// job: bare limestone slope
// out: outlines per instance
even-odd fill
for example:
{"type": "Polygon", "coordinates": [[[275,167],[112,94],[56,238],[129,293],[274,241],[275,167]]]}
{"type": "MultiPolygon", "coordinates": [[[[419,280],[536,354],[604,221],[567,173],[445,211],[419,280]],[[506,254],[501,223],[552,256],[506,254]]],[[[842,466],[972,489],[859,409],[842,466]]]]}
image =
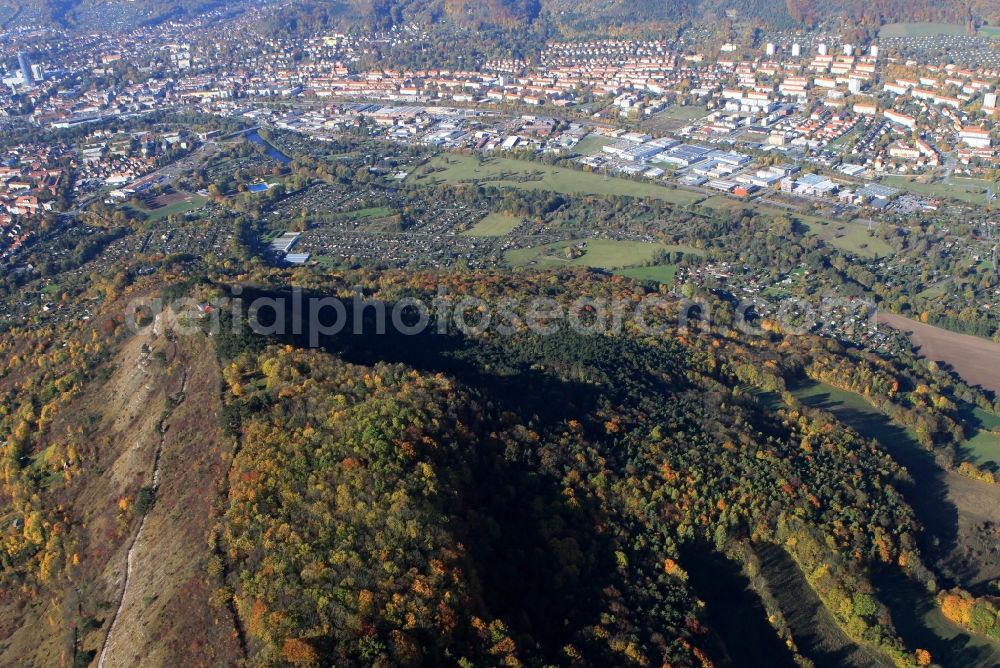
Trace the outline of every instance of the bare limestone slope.
{"type": "Polygon", "coordinates": [[[55,493],[71,519],[78,560],[70,580],[25,602],[0,600],[0,666],[51,666],[96,665],[115,666],[234,666],[243,656],[234,618],[220,593],[215,607],[209,602],[220,583],[209,539],[216,505],[231,454],[220,428],[220,372],[213,344],[203,339],[175,339],[149,327],[125,339],[116,349],[100,380],[93,380],[49,428],[50,439],[86,423],[92,454],[76,478],[55,493]]]}

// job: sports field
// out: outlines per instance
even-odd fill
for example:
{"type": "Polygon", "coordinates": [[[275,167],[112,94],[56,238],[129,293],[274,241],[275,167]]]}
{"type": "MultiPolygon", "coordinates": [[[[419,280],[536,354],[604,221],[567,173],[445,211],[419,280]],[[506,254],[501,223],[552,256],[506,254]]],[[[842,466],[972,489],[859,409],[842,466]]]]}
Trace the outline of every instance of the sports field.
{"type": "Polygon", "coordinates": [[[593,155],[601,152],[603,147],[611,144],[614,140],[608,137],[599,134],[591,133],[586,136],[578,142],[572,150],[577,153],[585,155],[593,155]]]}
{"type": "Polygon", "coordinates": [[[154,208],[148,208],[144,206],[138,208],[128,205],[126,208],[136,212],[146,220],[152,222],[163,220],[172,215],[178,216],[204,205],[207,199],[200,195],[183,192],[175,192],[155,198],[150,202],[154,208]]]}

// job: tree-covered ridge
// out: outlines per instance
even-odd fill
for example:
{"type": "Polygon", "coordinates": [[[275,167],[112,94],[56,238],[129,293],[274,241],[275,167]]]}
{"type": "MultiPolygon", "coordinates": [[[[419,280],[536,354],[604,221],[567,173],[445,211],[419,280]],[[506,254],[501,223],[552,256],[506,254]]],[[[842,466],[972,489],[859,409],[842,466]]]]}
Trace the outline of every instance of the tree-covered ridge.
{"type": "MultiPolygon", "coordinates": [[[[827,413],[800,404],[788,389],[805,377],[850,390],[902,423],[913,425],[925,446],[946,456],[960,437],[957,403],[990,404],[940,369],[909,358],[891,362],[818,337],[785,335],[767,327],[756,337],[739,333],[729,320],[678,330],[673,300],[650,317],[670,325],[662,335],[644,335],[628,319],[619,335],[534,334],[524,328],[513,335],[340,336],[307,350],[293,337],[276,340],[224,328],[214,340],[224,364],[219,421],[232,437],[231,475],[202,482],[217,498],[209,546],[218,554],[206,573],[214,594],[189,602],[224,617],[231,601],[247,634],[247,656],[254,665],[283,665],[290,661],[367,665],[470,663],[688,665],[720,660],[710,611],[718,608],[689,573],[701,553],[725,554],[752,570],[755,550],[771,544],[790,556],[843,631],[858,645],[905,663],[918,662],[919,639],[902,639],[870,576],[893,571],[933,591],[954,586],[926,566],[927,535],[904,499],[921,492],[882,446],[866,440],[827,413]]],[[[97,405],[129,372],[132,349],[153,372],[164,369],[165,398],[151,402],[154,421],[164,399],[169,412],[183,377],[169,335],[144,353],[121,317],[132,296],[193,297],[201,304],[228,291],[224,277],[177,277],[164,268],[151,277],[121,275],[94,288],[95,314],[83,329],[61,322],[18,331],[0,352],[8,374],[0,379],[7,409],[0,419],[5,445],[1,509],[5,537],[0,599],[6,610],[25,597],[48,596],[98,637],[106,630],[113,580],[95,589],[95,578],[131,535],[152,500],[140,481],[127,480],[113,498],[95,497],[112,461],[130,450],[111,428],[117,404],[97,405]],[[69,593],[83,591],[82,613],[69,593]]],[[[239,277],[246,298],[291,282],[321,294],[350,298],[356,286],[372,299],[472,295],[488,299],[550,297],[568,308],[580,295],[634,305],[653,292],[649,286],[595,272],[322,272],[259,268],[239,277]]],[[[977,633],[986,600],[954,592],[938,599],[944,613],[977,633]]],[[[770,621],[795,656],[806,659],[777,609],[769,609],[770,621]]],[[[187,397],[182,406],[220,400],[217,392],[187,397]]],[[[182,350],[205,349],[199,341],[179,344],[182,350]]]]}
{"type": "MultiPolygon", "coordinates": [[[[464,658],[475,663],[578,653],[606,659],[638,651],[620,630],[600,627],[601,610],[611,613],[622,594],[600,590],[599,583],[620,590],[626,585],[615,571],[615,552],[596,501],[556,486],[558,479],[532,471],[520,457],[541,438],[531,429],[474,402],[445,378],[411,372],[398,365],[354,366],[340,363],[320,353],[268,348],[260,357],[262,391],[278,395],[271,410],[245,422],[242,448],[236,460],[226,534],[240,568],[240,599],[265,664],[273,653],[310,652],[336,663],[454,663],[464,658]],[[573,625],[565,630],[556,615],[566,616],[573,625]]],[[[652,625],[670,631],[668,645],[677,644],[691,600],[634,618],[621,609],[619,626],[652,625]]],[[[685,600],[689,596],[682,582],[663,576],[656,593],[666,600],[685,600]]],[[[226,373],[241,389],[251,381],[235,361],[226,373]]],[[[562,440],[580,440],[568,426],[562,440]]],[[[575,475],[586,474],[586,461],[580,461],[575,475]]]]}
{"type": "MultiPolygon", "coordinates": [[[[378,362],[379,343],[345,344],[337,354],[276,344],[235,355],[227,367],[229,424],[241,435],[225,532],[235,573],[234,592],[265,664],[298,652],[322,662],[438,664],[442,662],[589,663],[694,665],[711,657],[697,592],[688,584],[682,547],[701,545],[724,551],[753,542],[778,542],[795,558],[833,614],[854,639],[904,664],[917,661],[914,647],[904,647],[866,577],[870,568],[893,568],[925,579],[917,544],[918,524],[897,490],[908,477],[882,450],[822,413],[801,407],[767,411],[743,387],[769,373],[776,383],[783,372],[773,349],[697,332],[654,338],[585,336],[565,331],[548,337],[524,333],[507,340],[480,339],[437,351],[440,373],[426,356],[385,345],[384,357],[418,365],[378,362]],[[764,370],[755,378],[746,377],[749,364],[764,370]],[[342,361],[344,357],[367,360],[362,366],[342,361]]],[[[413,294],[423,277],[382,275],[376,294],[413,294]]],[[[547,288],[557,296],[568,285],[602,294],[610,282],[566,274],[547,288]]],[[[463,277],[468,290],[489,295],[491,275],[463,277]]],[[[524,291],[535,278],[496,282],[497,293],[524,291]]],[[[833,357],[838,353],[788,343],[785,353],[833,357]]],[[[610,290],[634,291],[634,283],[623,282],[610,290]]]]}
{"type": "MultiPolygon", "coordinates": [[[[457,27],[504,32],[509,39],[522,30],[545,28],[568,35],[616,32],[651,34],[671,33],[686,22],[712,24],[721,20],[743,20],[774,27],[809,26],[829,22],[847,29],[861,27],[870,30],[886,23],[932,21],[959,23],[995,24],[1000,17],[990,0],[877,0],[873,2],[846,0],[824,3],[811,0],[485,0],[477,2],[469,0],[300,0],[294,3],[273,3],[277,30],[313,29],[331,26],[380,29],[416,23],[428,26],[445,22],[457,27]]],[[[55,25],[85,30],[97,28],[102,16],[113,15],[117,29],[189,18],[224,8],[234,13],[246,9],[246,3],[225,3],[218,0],[187,0],[167,3],[160,0],[98,2],[94,0],[31,0],[17,3],[6,0],[0,6],[8,20],[55,25]]]]}

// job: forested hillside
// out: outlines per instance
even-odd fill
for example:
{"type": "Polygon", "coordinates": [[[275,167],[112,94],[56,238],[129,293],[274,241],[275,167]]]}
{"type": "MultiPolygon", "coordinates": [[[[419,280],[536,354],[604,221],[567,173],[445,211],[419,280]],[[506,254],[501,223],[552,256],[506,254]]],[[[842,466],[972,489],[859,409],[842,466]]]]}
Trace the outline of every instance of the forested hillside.
{"type": "Polygon", "coordinates": [[[980,634],[994,633],[969,616],[993,603],[956,588],[965,582],[936,568],[948,537],[923,514],[931,488],[919,488],[890,452],[825,412],[801,404],[791,386],[809,379],[865,396],[872,408],[914,427],[925,452],[947,466],[962,435],[959,403],[990,404],[937,368],[912,362],[891,363],[812,336],[785,337],[766,322],[762,338],[701,326],[678,330],[672,299],[647,313],[661,334],[644,334],[630,320],[615,336],[556,329],[546,336],[518,326],[509,334],[429,330],[419,337],[364,329],[308,343],[307,336],[256,334],[208,308],[193,320],[204,333],[171,330],[169,310],[155,320],[140,311],[135,332],[122,315],[131,298],[192,299],[199,305],[231,295],[237,278],[242,300],[283,297],[291,281],[313,295],[348,297],[356,285],[373,301],[469,294],[491,301],[546,296],[569,310],[580,296],[630,305],[657,293],[632,280],[584,271],[553,273],[289,273],[263,269],[238,277],[174,277],[169,260],[153,277],[118,276],[94,287],[95,319],[79,330],[57,323],[7,336],[3,351],[3,479],[0,509],[5,537],[0,563],[0,604],[9,633],[0,653],[3,665],[88,665],[105,652],[120,666],[124,641],[143,666],[248,661],[249,665],[710,665],[740,655],[805,666],[819,655],[789,597],[812,596],[827,616],[826,630],[867,663],[921,666],[937,658],[879,583],[894,577],[927,594],[921,601],[980,634]],[[735,613],[758,627],[749,637],[725,623],[735,613]],[[720,599],[719,577],[727,590],[746,595],[720,599]],[[154,619],[155,638],[140,630],[154,619]]]}
{"type": "MultiPolygon", "coordinates": [[[[329,24],[382,28],[414,21],[427,25],[446,20],[463,27],[485,26],[508,30],[546,26],[562,32],[598,32],[610,29],[646,33],[667,30],[685,21],[712,22],[725,18],[754,21],[774,27],[809,26],[824,22],[837,26],[873,28],[886,23],[933,21],[960,23],[998,24],[1000,11],[990,0],[874,0],[836,0],[827,3],[814,0],[586,0],[579,2],[566,0],[320,0],[303,0],[291,4],[273,3],[285,18],[298,13],[307,25],[329,24]]],[[[0,18],[10,24],[50,24],[88,29],[109,18],[122,27],[188,17],[216,9],[240,10],[244,3],[224,3],[217,0],[188,0],[181,2],[110,0],[31,0],[27,2],[0,2],[0,18]]]]}
{"type": "MultiPolygon", "coordinates": [[[[309,655],[339,664],[520,664],[585,663],[600,665],[697,664],[708,659],[709,636],[680,553],[682,545],[721,550],[746,540],[785,542],[809,570],[842,550],[858,559],[836,565],[821,584],[833,598],[872,600],[861,563],[916,563],[915,521],[893,486],[905,477],[890,461],[855,436],[816,417],[797,416],[794,424],[761,413],[749,397],[731,391],[736,380],[700,343],[588,337],[566,332],[549,336],[525,334],[510,342],[450,342],[428,353],[424,343],[405,349],[405,341],[348,343],[339,355],[285,345],[237,353],[226,366],[229,423],[242,434],[223,536],[238,579],[234,589],[254,646],[261,657],[309,655]]],[[[909,652],[873,607],[844,613],[844,620],[883,652],[905,659],[909,652]]],[[[234,352],[249,346],[224,344],[234,352]]]]}
{"type": "Polygon", "coordinates": [[[8,26],[21,25],[51,25],[88,30],[98,28],[129,29],[135,26],[190,18],[209,11],[220,9],[238,10],[247,5],[242,2],[228,2],[224,0],[179,0],[175,1],[159,0],[0,0],[0,24],[8,26]]]}
{"type": "Polygon", "coordinates": [[[486,2],[470,2],[466,0],[355,0],[348,9],[342,2],[311,2],[303,4],[307,11],[325,13],[335,18],[349,17],[383,26],[412,20],[431,22],[446,18],[463,25],[487,25],[505,27],[528,26],[538,22],[546,22],[563,31],[591,30],[600,31],[623,26],[635,31],[655,32],[659,28],[686,21],[711,22],[722,19],[758,21],[769,26],[813,25],[822,22],[845,28],[854,27],[859,23],[869,27],[895,22],[940,21],[954,23],[976,22],[985,23],[996,22],[998,18],[996,4],[979,0],[877,0],[870,2],[859,0],[835,0],[831,3],[812,0],[528,0],[490,0],[486,2]]]}

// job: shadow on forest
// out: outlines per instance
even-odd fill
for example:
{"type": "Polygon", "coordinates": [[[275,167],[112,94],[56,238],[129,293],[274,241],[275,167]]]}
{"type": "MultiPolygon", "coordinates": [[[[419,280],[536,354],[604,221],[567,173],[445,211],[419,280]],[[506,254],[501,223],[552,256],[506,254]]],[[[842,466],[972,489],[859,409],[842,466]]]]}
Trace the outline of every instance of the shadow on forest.
{"type": "Polygon", "coordinates": [[[917,583],[892,569],[884,569],[873,577],[879,598],[889,609],[896,629],[908,646],[928,649],[936,663],[945,666],[961,666],[965,668],[995,666],[995,654],[984,648],[970,645],[970,635],[962,633],[948,639],[926,621],[926,616],[934,610],[935,606],[930,594],[917,583]]]}
{"type": "MultiPolygon", "coordinates": [[[[922,541],[924,550],[937,557],[945,557],[955,548],[958,535],[958,509],[948,498],[948,491],[944,470],[938,465],[932,452],[925,449],[904,429],[896,425],[872,408],[870,412],[845,405],[825,392],[803,398],[803,403],[829,412],[866,438],[878,440],[887,450],[894,460],[906,468],[913,480],[913,484],[900,489],[926,530],[922,541]]],[[[796,388],[809,387],[811,383],[804,383],[796,388]]]]}
{"type": "Polygon", "coordinates": [[[714,662],[718,665],[760,666],[779,668],[795,666],[794,656],[769,622],[767,612],[761,599],[751,588],[751,584],[737,562],[706,546],[682,551],[682,561],[690,577],[690,582],[700,598],[706,602],[705,620],[712,633],[710,651],[714,662]]]}
{"type": "MultiPolygon", "coordinates": [[[[362,319],[357,328],[353,306],[349,300],[340,300],[344,307],[344,326],[338,334],[317,336],[318,348],[351,363],[369,365],[381,362],[406,364],[420,371],[431,373],[447,373],[469,387],[482,389],[485,395],[525,415],[535,415],[544,420],[576,419],[594,409],[604,390],[591,382],[565,380],[536,365],[532,354],[514,355],[511,350],[484,338],[470,339],[451,327],[447,333],[439,333],[432,319],[420,334],[402,333],[392,326],[393,303],[385,302],[385,332],[377,334],[375,311],[371,306],[361,311],[362,319]]],[[[286,323],[282,331],[269,336],[273,340],[302,348],[311,347],[308,324],[314,320],[310,309],[311,298],[321,299],[329,295],[302,291],[301,329],[294,328],[291,307],[285,307],[286,323]]],[[[244,288],[241,297],[247,306],[259,298],[281,300],[290,305],[292,299],[290,291],[244,288]]],[[[338,318],[332,308],[323,308],[314,321],[327,328],[338,318]]],[[[257,313],[261,325],[266,328],[274,327],[275,310],[263,307],[257,313]]],[[[538,354],[553,353],[552,344],[559,346],[559,334],[539,343],[538,354]]],[[[247,331],[248,338],[262,338],[247,331]]]]}
{"type": "MultiPolygon", "coordinates": [[[[802,399],[808,405],[826,410],[867,438],[877,439],[896,461],[907,468],[915,484],[899,489],[926,529],[922,549],[933,558],[946,559],[957,546],[959,521],[958,508],[949,500],[945,472],[937,463],[933,454],[925,449],[906,431],[872,408],[871,412],[844,405],[826,392],[818,392],[802,399]]],[[[970,637],[962,633],[948,639],[930,625],[924,617],[935,607],[929,595],[920,585],[894,570],[887,569],[875,575],[880,599],[890,608],[895,626],[908,646],[928,649],[936,661],[948,666],[992,666],[996,657],[987,650],[969,645],[970,637]]],[[[799,385],[796,389],[813,386],[811,381],[799,385]]]]}
{"type": "Polygon", "coordinates": [[[817,668],[839,668],[843,666],[853,666],[857,668],[891,665],[888,660],[856,644],[846,636],[808,583],[798,566],[782,547],[769,543],[760,543],[753,547],[760,560],[761,572],[784,615],[800,652],[812,660],[817,668]]]}
{"type": "MultiPolygon", "coordinates": [[[[473,340],[458,333],[438,334],[432,323],[419,335],[407,335],[388,326],[384,334],[374,334],[374,311],[365,311],[360,335],[355,335],[352,305],[345,301],[347,322],[340,334],[322,337],[317,347],[349,362],[366,365],[382,362],[402,363],[427,373],[445,372],[462,383],[483,403],[483,415],[469,415],[465,427],[481,437],[476,451],[442,449],[441,456],[454,459],[442,462],[442,495],[451,531],[464,546],[476,614],[505,620],[519,646],[540,655],[547,664],[565,662],[564,646],[580,642],[579,630],[601,623],[601,612],[607,609],[608,589],[623,591],[616,566],[614,537],[604,528],[613,524],[595,499],[567,497],[561,477],[575,453],[570,449],[557,455],[562,460],[547,465],[526,439],[513,451],[499,438],[490,438],[498,418],[539,432],[570,419],[579,420],[593,413],[599,403],[618,390],[594,381],[609,378],[598,367],[610,369],[621,362],[611,355],[612,348],[601,348],[594,368],[568,369],[581,377],[569,382],[550,370],[555,365],[564,377],[569,364],[592,344],[557,335],[532,340],[527,350],[482,339],[473,340]]],[[[306,325],[298,335],[287,318],[284,332],[265,337],[245,330],[239,335],[224,333],[219,336],[220,352],[225,358],[245,349],[259,349],[269,340],[299,347],[311,347],[306,325]]],[[[246,306],[259,297],[291,299],[289,292],[245,289],[241,296],[246,306]]],[[[274,327],[273,309],[259,312],[261,325],[274,327]]],[[[301,319],[310,323],[309,300],[311,294],[304,293],[301,319]]],[[[319,322],[330,325],[335,316],[331,309],[319,322]]],[[[427,638],[426,647],[435,647],[435,638],[427,638]]]]}

